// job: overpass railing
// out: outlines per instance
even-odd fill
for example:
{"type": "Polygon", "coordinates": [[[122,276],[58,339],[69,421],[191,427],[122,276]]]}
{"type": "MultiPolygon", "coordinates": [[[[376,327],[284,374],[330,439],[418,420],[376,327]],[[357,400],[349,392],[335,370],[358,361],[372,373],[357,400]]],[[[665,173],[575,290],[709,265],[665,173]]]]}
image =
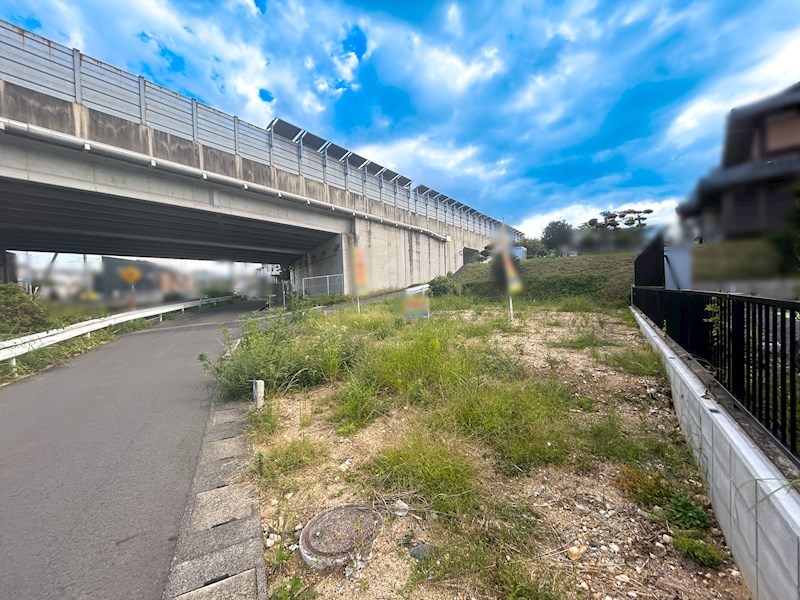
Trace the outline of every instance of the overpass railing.
{"type": "MultiPolygon", "coordinates": [[[[359,194],[441,222],[487,236],[496,232],[503,223],[424,185],[412,186],[412,180],[278,118],[266,128],[256,126],[151,82],[13,25],[0,19],[0,79],[67,101],[79,103],[91,109],[141,124],[322,183],[359,194]]],[[[521,231],[511,230],[516,239],[523,236],[521,231]]]]}
{"type": "Polygon", "coordinates": [[[223,296],[225,297],[205,298],[179,303],[130,311],[89,320],[58,329],[32,334],[9,340],[0,341],[0,362],[10,360],[14,366],[16,358],[32,351],[87,334],[114,325],[134,320],[158,316],[195,307],[210,305],[214,306],[218,303],[232,300],[236,296],[223,296]]]}

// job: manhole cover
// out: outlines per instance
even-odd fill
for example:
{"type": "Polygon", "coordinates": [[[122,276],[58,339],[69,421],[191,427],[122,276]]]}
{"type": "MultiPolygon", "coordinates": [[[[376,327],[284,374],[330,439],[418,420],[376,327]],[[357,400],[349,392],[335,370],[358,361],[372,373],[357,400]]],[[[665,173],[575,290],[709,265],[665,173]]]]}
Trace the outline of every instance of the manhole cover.
{"type": "Polygon", "coordinates": [[[372,547],[381,529],[383,521],[381,516],[373,510],[366,507],[354,505],[345,505],[323,511],[311,519],[302,531],[299,544],[301,555],[307,564],[318,569],[322,569],[350,564],[356,570],[363,568],[370,559],[372,547]]]}

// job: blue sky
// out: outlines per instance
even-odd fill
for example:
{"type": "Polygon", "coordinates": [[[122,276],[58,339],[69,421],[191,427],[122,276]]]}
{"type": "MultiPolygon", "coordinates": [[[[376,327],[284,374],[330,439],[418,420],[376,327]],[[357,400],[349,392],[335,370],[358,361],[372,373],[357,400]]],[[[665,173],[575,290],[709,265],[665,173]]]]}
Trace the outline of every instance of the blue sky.
{"type": "Polygon", "coordinates": [[[535,236],[548,220],[563,217],[577,224],[608,208],[651,207],[657,219],[665,219],[691,190],[697,178],[718,163],[725,116],[729,109],[800,82],[800,4],[797,0],[621,1],[450,2],[298,0],[218,0],[109,2],[105,0],[6,0],[0,7],[0,17],[263,126],[277,115],[518,227],[535,236]]]}

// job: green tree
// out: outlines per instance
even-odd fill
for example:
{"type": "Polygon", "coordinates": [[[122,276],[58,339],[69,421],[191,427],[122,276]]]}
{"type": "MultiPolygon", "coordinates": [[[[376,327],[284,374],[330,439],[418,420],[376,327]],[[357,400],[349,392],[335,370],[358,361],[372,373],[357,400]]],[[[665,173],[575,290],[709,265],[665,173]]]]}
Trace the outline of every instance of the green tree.
{"type": "Polygon", "coordinates": [[[550,250],[542,240],[534,238],[523,238],[518,245],[524,246],[527,250],[526,254],[528,258],[536,258],[550,256],[550,250]]]}
{"type": "Polygon", "coordinates": [[[636,209],[624,209],[615,211],[604,211],[600,213],[603,220],[594,217],[580,226],[580,229],[617,230],[620,226],[641,228],[646,225],[647,216],[654,211],[651,209],[638,210],[636,209]]]}
{"type": "Polygon", "coordinates": [[[557,254],[561,255],[561,248],[571,243],[573,227],[563,219],[549,222],[544,228],[541,239],[547,248],[554,250],[557,254]]]}

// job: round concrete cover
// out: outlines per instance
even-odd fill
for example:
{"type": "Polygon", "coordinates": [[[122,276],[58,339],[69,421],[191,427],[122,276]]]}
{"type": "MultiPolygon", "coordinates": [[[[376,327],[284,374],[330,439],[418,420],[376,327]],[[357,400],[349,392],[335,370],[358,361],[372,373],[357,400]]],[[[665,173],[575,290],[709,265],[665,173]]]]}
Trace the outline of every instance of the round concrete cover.
{"type": "Polygon", "coordinates": [[[353,561],[355,568],[362,568],[370,558],[371,550],[383,523],[382,517],[375,511],[366,507],[355,505],[345,505],[325,510],[312,518],[302,531],[299,544],[301,555],[306,563],[318,569],[341,566],[353,561]]]}

